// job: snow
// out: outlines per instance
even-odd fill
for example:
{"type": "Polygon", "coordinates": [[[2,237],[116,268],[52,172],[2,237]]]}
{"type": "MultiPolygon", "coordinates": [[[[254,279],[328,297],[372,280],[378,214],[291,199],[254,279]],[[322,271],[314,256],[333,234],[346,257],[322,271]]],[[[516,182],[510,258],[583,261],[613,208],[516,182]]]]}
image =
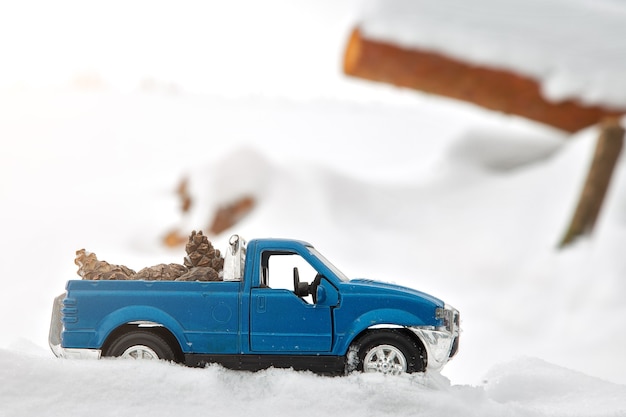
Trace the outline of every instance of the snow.
{"type": "MultiPolygon", "coordinates": [[[[622,249],[626,243],[626,156],[621,158],[594,234],[561,251],[556,249],[575,206],[599,130],[595,126],[571,136],[521,119],[481,110],[470,105],[340,78],[336,56],[322,56],[306,74],[318,74],[320,81],[307,86],[265,66],[266,85],[256,75],[240,86],[240,71],[227,78],[228,65],[215,69],[223,79],[201,82],[209,64],[197,60],[192,73],[181,72],[185,65],[174,60],[169,68],[172,82],[182,89],[167,89],[168,78],[148,71],[165,70],[148,59],[122,62],[96,44],[92,63],[106,85],[86,91],[60,85],[57,79],[82,71],[77,57],[50,64],[51,73],[26,72],[22,82],[15,77],[27,57],[15,56],[0,72],[0,175],[0,254],[0,416],[120,415],[225,414],[397,416],[409,415],[546,416],[626,416],[626,337],[622,330],[626,315],[626,263],[622,249]],[[260,373],[233,372],[217,367],[190,369],[169,364],[112,360],[76,361],[55,359],[46,345],[52,300],[76,274],[74,251],[85,247],[101,259],[138,269],[159,263],[182,262],[183,248],[167,249],[159,241],[171,229],[206,228],[215,207],[244,193],[256,196],[259,205],[237,227],[211,239],[222,248],[232,232],[247,237],[287,237],[309,241],[350,277],[366,277],[408,285],[441,298],[461,310],[463,330],[459,355],[438,374],[389,377],[356,374],[335,379],[274,368],[260,373]],[[194,203],[191,212],[182,217],[174,189],[187,176],[194,203]],[[143,75],[157,78],[156,88],[136,88],[143,75]]],[[[295,16],[314,15],[299,27],[288,19],[272,17],[279,31],[288,26],[309,41],[307,32],[326,18],[333,28],[315,49],[339,51],[352,23],[347,17],[355,2],[307,2],[308,9],[286,8],[295,16]]],[[[97,19],[69,19],[63,12],[79,3],[60,1],[48,19],[36,18],[45,30],[56,21],[73,25],[104,27],[97,19]]],[[[120,29],[127,37],[143,8],[133,2],[120,29]]],[[[268,20],[247,18],[259,34],[251,49],[275,35],[261,30],[268,20]]],[[[270,58],[292,70],[296,64],[273,49],[270,58]]],[[[197,16],[188,30],[227,30],[217,15],[218,28],[205,29],[197,16]]],[[[20,19],[0,30],[25,34],[31,25],[19,26],[20,19]]],[[[52,45],[61,34],[50,32],[50,43],[26,42],[36,50],[52,45]]],[[[106,16],[116,22],[120,5],[113,2],[106,16]]],[[[590,8],[591,17],[610,5],[608,0],[590,8]]],[[[24,14],[28,6],[0,6],[24,14]]],[[[164,19],[169,10],[156,7],[154,13],[164,19]]],[[[156,33],[158,25],[147,23],[147,34],[156,33]]],[[[246,2],[226,6],[231,14],[246,2]]],[[[132,36],[123,52],[138,45],[132,36]]],[[[171,13],[184,22],[182,8],[171,13]]],[[[234,40],[242,48],[247,36],[234,40]]],[[[2,23],[12,20],[0,13],[2,23]]]]}
{"type": "Polygon", "coordinates": [[[27,354],[0,350],[0,365],[7,371],[0,374],[3,415],[13,416],[44,415],[48,416],[85,415],[110,416],[116,415],[169,416],[174,414],[201,415],[209,410],[212,414],[234,416],[257,414],[316,416],[320,415],[375,416],[445,416],[454,415],[487,416],[538,416],[547,415],[570,416],[595,416],[622,415],[626,388],[549,364],[537,359],[521,358],[493,369],[483,386],[453,385],[442,375],[407,375],[396,377],[367,374],[354,374],[347,377],[327,378],[304,372],[272,369],[256,373],[228,371],[216,366],[200,369],[186,368],[165,363],[125,361],[121,360],[79,361],[52,360],[35,353],[27,354]]]}
{"type": "Polygon", "coordinates": [[[620,108],[626,107],[626,96],[622,93],[626,88],[626,25],[626,8],[623,2],[614,0],[510,0],[505,2],[496,0],[475,0],[470,3],[460,0],[429,1],[425,0],[365,0],[361,17],[361,26],[365,36],[409,47],[438,51],[472,63],[511,70],[538,79],[546,98],[553,101],[577,99],[589,104],[598,104],[620,108]]]}
{"type": "Polygon", "coordinates": [[[594,416],[623,415],[626,387],[610,383],[549,364],[538,359],[522,358],[494,368],[482,386],[453,385],[442,375],[407,375],[395,377],[369,374],[353,374],[347,377],[327,378],[304,372],[272,369],[255,373],[228,371],[216,366],[200,369],[186,368],[165,363],[125,361],[121,360],[79,361],[53,360],[34,353],[28,355],[0,349],[0,364],[6,372],[0,373],[0,391],[3,401],[2,415],[15,416],[44,415],[49,416],[84,415],[111,416],[115,415],[170,416],[174,414],[201,415],[209,411],[217,415],[240,416],[255,414],[318,416],[339,414],[350,416],[446,416],[453,415],[486,416],[594,416]]]}

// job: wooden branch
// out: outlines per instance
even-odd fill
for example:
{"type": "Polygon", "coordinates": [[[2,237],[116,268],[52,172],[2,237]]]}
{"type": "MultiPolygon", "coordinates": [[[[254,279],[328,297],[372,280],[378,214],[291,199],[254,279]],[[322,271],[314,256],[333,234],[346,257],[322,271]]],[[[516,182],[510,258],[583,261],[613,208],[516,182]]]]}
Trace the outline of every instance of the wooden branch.
{"type": "Polygon", "coordinates": [[[530,78],[507,71],[469,64],[434,52],[415,49],[408,49],[370,39],[364,38],[358,28],[352,32],[344,57],[344,72],[349,75],[375,81],[383,82],[470,102],[489,109],[517,115],[572,132],[597,123],[609,116],[616,116],[626,113],[626,109],[612,109],[596,106],[587,106],[572,100],[557,103],[549,102],[542,96],[538,82],[530,78]]]}
{"type": "Polygon", "coordinates": [[[616,119],[609,119],[603,123],[601,132],[597,142],[595,151],[591,166],[575,212],[568,228],[560,244],[561,249],[571,243],[578,237],[592,232],[598,217],[617,161],[622,150],[625,130],[616,119]]]}
{"type": "Polygon", "coordinates": [[[244,217],[252,211],[256,204],[255,199],[251,196],[244,196],[230,204],[219,207],[209,228],[210,233],[217,235],[228,229],[236,224],[244,217]]]}

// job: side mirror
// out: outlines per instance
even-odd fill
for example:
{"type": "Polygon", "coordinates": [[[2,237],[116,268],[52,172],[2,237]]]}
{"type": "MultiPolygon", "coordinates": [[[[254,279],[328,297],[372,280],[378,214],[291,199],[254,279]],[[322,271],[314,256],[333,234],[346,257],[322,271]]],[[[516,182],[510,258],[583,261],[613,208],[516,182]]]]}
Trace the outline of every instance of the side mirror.
{"type": "Polygon", "coordinates": [[[333,306],[339,306],[339,293],[337,289],[326,280],[322,280],[318,286],[316,290],[316,299],[315,303],[320,305],[333,306]]]}
{"type": "Polygon", "coordinates": [[[324,287],[322,286],[318,286],[316,292],[316,299],[317,303],[324,303],[326,300],[326,291],[324,287]]]}

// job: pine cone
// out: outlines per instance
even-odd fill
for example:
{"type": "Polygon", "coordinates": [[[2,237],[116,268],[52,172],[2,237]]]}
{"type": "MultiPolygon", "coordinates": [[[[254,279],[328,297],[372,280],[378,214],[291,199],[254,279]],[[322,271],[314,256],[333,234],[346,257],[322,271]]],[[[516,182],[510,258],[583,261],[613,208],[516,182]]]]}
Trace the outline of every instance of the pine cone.
{"type": "Polygon", "coordinates": [[[186,252],[189,254],[195,251],[201,251],[206,254],[213,247],[211,243],[206,236],[204,236],[202,231],[193,231],[189,237],[188,242],[186,245],[186,252]]]}
{"type": "Polygon", "coordinates": [[[98,260],[95,254],[88,252],[84,249],[76,251],[75,263],[79,268],[77,272],[79,276],[86,280],[127,280],[132,279],[136,275],[135,271],[123,265],[119,265],[109,264],[108,262],[98,260]]]}
{"type": "Polygon", "coordinates": [[[190,271],[176,279],[176,281],[221,281],[219,275],[213,268],[209,267],[197,267],[190,270],[190,271]]]}
{"type": "Polygon", "coordinates": [[[219,250],[216,250],[206,236],[203,235],[202,231],[192,231],[186,246],[187,257],[184,260],[184,264],[187,268],[210,267],[214,269],[218,274],[223,268],[223,259],[219,250]]]}
{"type": "Polygon", "coordinates": [[[188,270],[184,265],[173,264],[160,264],[150,267],[143,268],[132,278],[136,280],[150,280],[171,281],[175,280],[188,271],[188,270]]]}
{"type": "Polygon", "coordinates": [[[223,270],[224,264],[224,259],[220,257],[217,257],[212,259],[211,267],[217,271],[218,272],[222,270],[223,270]]]}

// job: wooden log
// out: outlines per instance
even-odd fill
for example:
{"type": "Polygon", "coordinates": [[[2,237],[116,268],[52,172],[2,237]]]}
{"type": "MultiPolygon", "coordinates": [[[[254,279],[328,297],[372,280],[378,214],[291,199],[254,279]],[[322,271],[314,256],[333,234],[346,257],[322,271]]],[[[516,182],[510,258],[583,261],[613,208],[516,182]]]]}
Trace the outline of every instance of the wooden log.
{"type": "Polygon", "coordinates": [[[353,32],[349,40],[344,57],[344,72],[348,75],[414,89],[473,103],[488,109],[521,116],[571,132],[576,131],[599,122],[607,116],[616,116],[626,113],[626,109],[613,109],[597,106],[587,106],[573,100],[569,100],[556,103],[547,101],[541,94],[539,83],[534,79],[507,71],[470,64],[430,51],[405,48],[363,37],[358,27],[353,32]]]}
{"type": "Polygon", "coordinates": [[[250,213],[257,203],[254,198],[250,196],[245,196],[229,204],[219,207],[209,228],[209,232],[215,235],[219,234],[233,226],[249,213],[250,213]]]}
{"type": "Polygon", "coordinates": [[[617,161],[622,150],[625,130],[616,119],[608,119],[602,125],[602,130],[598,138],[592,162],[575,212],[568,228],[560,244],[561,249],[571,243],[578,237],[592,232],[598,217],[617,161]]]}

